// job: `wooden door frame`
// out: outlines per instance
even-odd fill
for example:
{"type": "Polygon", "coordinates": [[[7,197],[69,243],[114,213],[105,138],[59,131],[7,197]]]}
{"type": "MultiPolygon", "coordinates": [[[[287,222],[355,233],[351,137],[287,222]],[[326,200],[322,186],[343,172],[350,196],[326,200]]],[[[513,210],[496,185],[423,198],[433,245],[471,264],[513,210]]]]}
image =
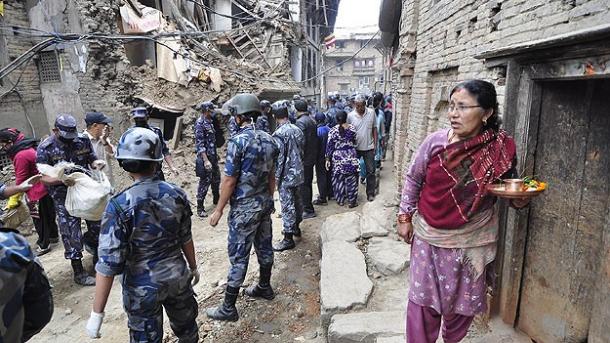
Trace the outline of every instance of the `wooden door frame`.
{"type": "MultiPolygon", "coordinates": [[[[538,140],[538,128],[541,110],[542,81],[587,80],[597,78],[610,78],[610,24],[597,31],[591,31],[585,36],[580,32],[557,39],[553,38],[536,43],[524,44],[507,49],[500,49],[480,54],[477,58],[484,59],[487,66],[492,67],[503,65],[507,68],[503,125],[508,132],[512,133],[517,145],[518,169],[529,175],[533,174],[535,163],[535,153],[538,140]]],[[[497,312],[505,322],[513,326],[517,324],[518,315],[528,237],[529,208],[518,210],[509,207],[503,199],[500,203],[500,236],[496,266],[499,276],[492,305],[493,312],[497,312]]]]}

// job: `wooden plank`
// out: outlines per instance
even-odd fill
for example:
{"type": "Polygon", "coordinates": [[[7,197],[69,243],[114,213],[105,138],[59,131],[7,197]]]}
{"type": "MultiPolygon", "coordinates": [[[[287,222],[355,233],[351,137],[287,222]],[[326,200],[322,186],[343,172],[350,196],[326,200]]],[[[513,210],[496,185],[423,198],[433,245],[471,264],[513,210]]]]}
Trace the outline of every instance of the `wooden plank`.
{"type": "Polygon", "coordinates": [[[258,53],[262,58],[265,63],[268,67],[269,68],[271,68],[271,66],[266,59],[263,53],[256,44],[255,42],[249,34],[247,30],[243,28],[242,24],[240,22],[239,24],[240,28],[244,31],[249,40],[251,41],[254,46],[254,47],[258,53]]]}
{"type": "Polygon", "coordinates": [[[136,14],[138,17],[142,17],[143,15],[143,14],[137,5],[131,0],[125,0],[127,3],[132,9],[136,14]]]}
{"type": "Polygon", "coordinates": [[[231,35],[226,35],[227,38],[230,43],[242,58],[245,58],[238,47],[235,43],[230,36],[231,35]]]}
{"type": "Polygon", "coordinates": [[[584,218],[580,221],[590,225],[590,219],[601,229],[602,241],[599,252],[599,262],[595,260],[593,268],[597,269],[597,277],[592,283],[594,295],[591,306],[591,321],[587,338],[589,343],[598,343],[607,342],[610,329],[610,284],[610,192],[608,188],[610,184],[610,117],[607,112],[610,101],[608,97],[610,93],[610,78],[597,82],[598,86],[595,91],[591,108],[591,118],[589,128],[589,139],[587,143],[587,158],[586,181],[587,197],[583,199],[584,218]]]}
{"type": "MultiPolygon", "coordinates": [[[[505,226],[505,235],[501,271],[501,283],[499,298],[499,306],[500,314],[504,322],[514,325],[516,322],[526,241],[528,209],[516,210],[511,208],[506,211],[506,218],[502,218],[505,226]]],[[[540,89],[534,85],[532,81],[517,62],[510,60],[507,71],[507,85],[505,115],[507,128],[513,132],[518,149],[519,170],[527,170],[528,163],[532,165],[533,161],[528,162],[527,152],[536,147],[535,136],[529,136],[526,128],[530,126],[530,118],[532,111],[537,118],[541,103],[535,101],[540,96],[540,89]],[[521,109],[525,109],[522,114],[521,109]]],[[[531,159],[534,154],[529,154],[531,159]]],[[[537,127],[537,121],[534,122],[537,127]]]]}
{"type": "Polygon", "coordinates": [[[181,116],[176,119],[176,123],[174,128],[172,140],[170,145],[172,150],[173,150],[177,149],[181,139],[181,134],[183,130],[184,125],[183,116],[181,116]]]}

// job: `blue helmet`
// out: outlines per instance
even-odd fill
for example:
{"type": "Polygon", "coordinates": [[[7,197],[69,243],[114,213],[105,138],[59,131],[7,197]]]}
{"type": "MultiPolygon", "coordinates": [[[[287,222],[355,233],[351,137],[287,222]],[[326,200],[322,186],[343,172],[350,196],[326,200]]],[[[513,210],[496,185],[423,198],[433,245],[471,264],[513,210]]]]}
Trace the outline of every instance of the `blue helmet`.
{"type": "Polygon", "coordinates": [[[134,127],[127,130],[120,138],[115,155],[117,160],[129,160],[152,161],[160,161],[163,159],[162,144],[157,134],[150,129],[138,127],[134,127]]]}

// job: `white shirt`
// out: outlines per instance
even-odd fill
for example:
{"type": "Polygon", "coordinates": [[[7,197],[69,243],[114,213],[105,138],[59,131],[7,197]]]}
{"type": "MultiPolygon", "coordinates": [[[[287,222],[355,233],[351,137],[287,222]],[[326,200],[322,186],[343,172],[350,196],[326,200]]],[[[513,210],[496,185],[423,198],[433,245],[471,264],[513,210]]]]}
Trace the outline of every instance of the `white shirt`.
{"type": "Polygon", "coordinates": [[[362,116],[354,110],[348,114],[347,119],[347,123],[353,125],[356,130],[356,150],[361,151],[365,151],[374,149],[375,143],[373,137],[373,128],[377,127],[375,114],[372,109],[366,108],[364,116],[362,116]]]}

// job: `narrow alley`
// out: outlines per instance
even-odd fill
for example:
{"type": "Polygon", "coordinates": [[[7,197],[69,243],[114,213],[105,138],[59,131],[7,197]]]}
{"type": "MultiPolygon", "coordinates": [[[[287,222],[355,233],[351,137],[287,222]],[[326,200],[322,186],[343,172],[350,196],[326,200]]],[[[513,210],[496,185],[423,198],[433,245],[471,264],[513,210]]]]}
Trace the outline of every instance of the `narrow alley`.
{"type": "Polygon", "coordinates": [[[390,343],[610,343],[610,31],[610,0],[0,0],[0,343],[150,342],[155,343],[237,342],[390,343]]]}

